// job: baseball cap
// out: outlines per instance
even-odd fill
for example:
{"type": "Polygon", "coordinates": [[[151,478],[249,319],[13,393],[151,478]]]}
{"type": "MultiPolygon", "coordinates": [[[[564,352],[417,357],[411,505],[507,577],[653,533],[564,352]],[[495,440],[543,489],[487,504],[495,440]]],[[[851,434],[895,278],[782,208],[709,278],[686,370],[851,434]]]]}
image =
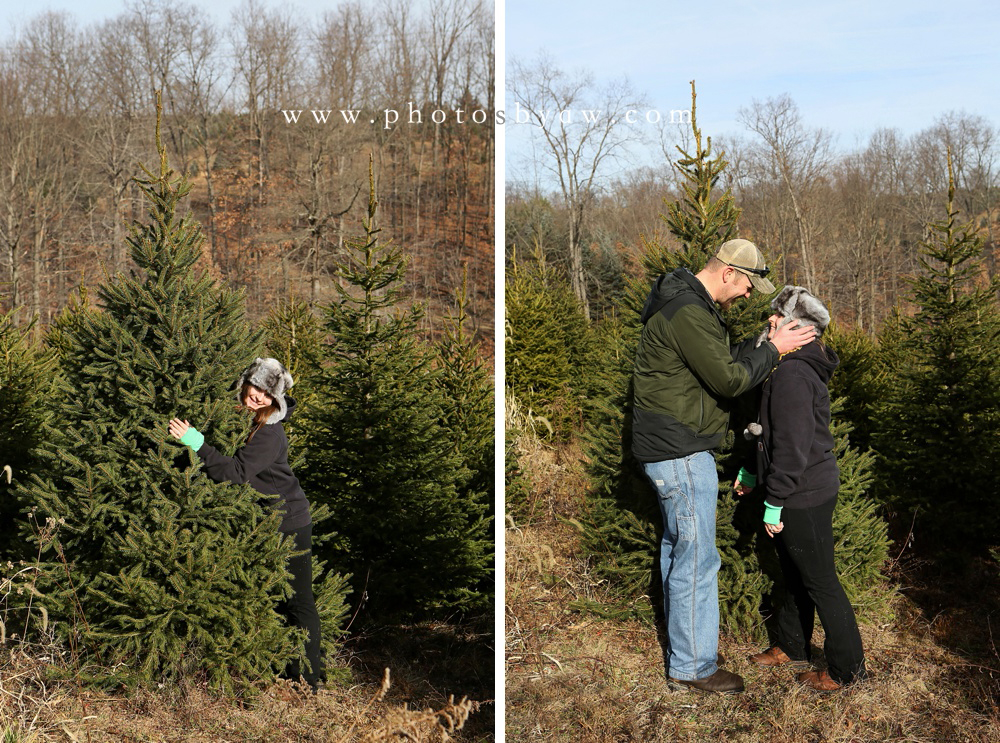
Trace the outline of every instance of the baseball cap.
{"type": "Polygon", "coordinates": [[[756,246],[747,239],[734,239],[726,242],[721,245],[715,256],[720,261],[747,275],[755,289],[765,294],[769,294],[775,291],[774,285],[765,278],[769,270],[766,265],[764,257],[756,246]]]}

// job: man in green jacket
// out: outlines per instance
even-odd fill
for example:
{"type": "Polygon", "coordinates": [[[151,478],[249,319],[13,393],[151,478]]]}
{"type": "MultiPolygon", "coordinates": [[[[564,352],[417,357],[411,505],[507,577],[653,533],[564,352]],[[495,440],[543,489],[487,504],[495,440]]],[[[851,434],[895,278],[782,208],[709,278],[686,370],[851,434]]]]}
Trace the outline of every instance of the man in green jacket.
{"type": "Polygon", "coordinates": [[[643,328],[636,357],[634,378],[632,451],[657,493],[664,527],[660,559],[667,633],[668,680],[672,687],[726,693],[743,691],[743,678],[718,667],[719,610],[717,573],[721,563],[716,547],[715,528],[718,481],[713,452],[723,441],[732,399],[762,382],[782,354],[813,341],[815,328],[790,323],[775,331],[768,340],[755,348],[753,339],[732,347],[720,312],[753,292],[774,293],[763,255],[750,240],[736,239],[725,242],[696,276],[683,267],[660,277],[653,286],[642,315],[643,328]]]}

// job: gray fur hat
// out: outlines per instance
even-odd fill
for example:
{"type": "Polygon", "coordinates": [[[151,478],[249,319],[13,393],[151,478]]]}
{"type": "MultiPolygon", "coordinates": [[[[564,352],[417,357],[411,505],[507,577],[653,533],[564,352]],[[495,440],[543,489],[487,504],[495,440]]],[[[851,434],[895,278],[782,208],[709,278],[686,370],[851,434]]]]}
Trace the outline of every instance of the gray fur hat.
{"type": "Polygon", "coordinates": [[[817,331],[817,336],[821,336],[830,321],[830,315],[823,303],[802,286],[785,286],[772,301],[770,306],[774,313],[780,314],[786,318],[786,322],[790,319],[799,320],[799,326],[813,325],[817,331]]]}
{"type": "Polygon", "coordinates": [[[270,415],[264,423],[269,424],[277,423],[284,419],[287,412],[287,403],[285,399],[285,392],[293,386],[294,382],[290,373],[279,361],[273,358],[258,358],[242,373],[237,386],[237,396],[245,384],[250,384],[268,393],[273,399],[278,408],[276,412],[270,415]]]}

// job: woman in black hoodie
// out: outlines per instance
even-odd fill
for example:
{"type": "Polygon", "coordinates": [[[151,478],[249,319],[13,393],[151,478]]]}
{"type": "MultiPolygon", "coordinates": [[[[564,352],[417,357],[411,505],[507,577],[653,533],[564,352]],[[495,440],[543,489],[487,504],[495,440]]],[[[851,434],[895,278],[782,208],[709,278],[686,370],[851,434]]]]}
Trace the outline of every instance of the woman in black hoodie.
{"type": "MultiPolygon", "coordinates": [[[[765,491],[764,529],[774,539],[787,589],[777,607],[777,638],[774,646],[750,658],[759,665],[800,667],[809,661],[814,614],[818,613],[827,638],[824,647],[829,669],[800,673],[797,680],[819,691],[832,691],[866,676],[864,653],[854,611],[836,575],[832,526],[840,478],[830,426],[829,381],[840,360],[819,338],[829,322],[828,310],[804,288],[788,286],[773,301],[768,333],[796,318],[800,325],[812,324],[818,329],[817,341],[784,355],[762,386],[755,470],[765,491]]],[[[738,496],[750,491],[758,479],[743,468],[734,486],[738,496]]]]}
{"type": "MultiPolygon", "coordinates": [[[[288,462],[288,440],[282,425],[292,415],[296,401],[285,393],[293,384],[292,377],[280,362],[273,358],[257,359],[240,375],[238,396],[242,405],[253,418],[253,426],[245,444],[230,457],[223,455],[186,421],[172,419],[168,426],[170,434],[195,451],[202,460],[202,469],[208,477],[217,482],[246,483],[267,498],[268,503],[282,513],[280,531],[293,537],[297,555],[289,560],[288,569],[292,576],[291,585],[294,594],[278,607],[292,625],[307,630],[306,657],[310,668],[303,676],[315,692],[324,676],[321,648],[320,622],[312,590],[311,519],[308,501],[288,462]]],[[[286,667],[283,676],[295,680],[300,677],[299,664],[293,661],[286,667]]]]}

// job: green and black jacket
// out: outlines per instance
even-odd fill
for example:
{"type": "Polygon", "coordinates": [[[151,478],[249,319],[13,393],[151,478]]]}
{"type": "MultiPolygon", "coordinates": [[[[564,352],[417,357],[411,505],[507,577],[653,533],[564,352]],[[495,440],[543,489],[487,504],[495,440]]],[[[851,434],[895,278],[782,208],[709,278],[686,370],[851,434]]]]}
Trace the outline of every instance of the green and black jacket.
{"type": "Polygon", "coordinates": [[[639,462],[652,462],[678,458],[720,447],[727,429],[732,399],[762,382],[778,361],[778,351],[772,343],[766,342],[755,348],[753,339],[731,347],[725,323],[713,300],[699,280],[684,267],[669,274],[664,274],[654,283],[642,314],[643,328],[637,352],[634,372],[632,453],[639,462]]]}

